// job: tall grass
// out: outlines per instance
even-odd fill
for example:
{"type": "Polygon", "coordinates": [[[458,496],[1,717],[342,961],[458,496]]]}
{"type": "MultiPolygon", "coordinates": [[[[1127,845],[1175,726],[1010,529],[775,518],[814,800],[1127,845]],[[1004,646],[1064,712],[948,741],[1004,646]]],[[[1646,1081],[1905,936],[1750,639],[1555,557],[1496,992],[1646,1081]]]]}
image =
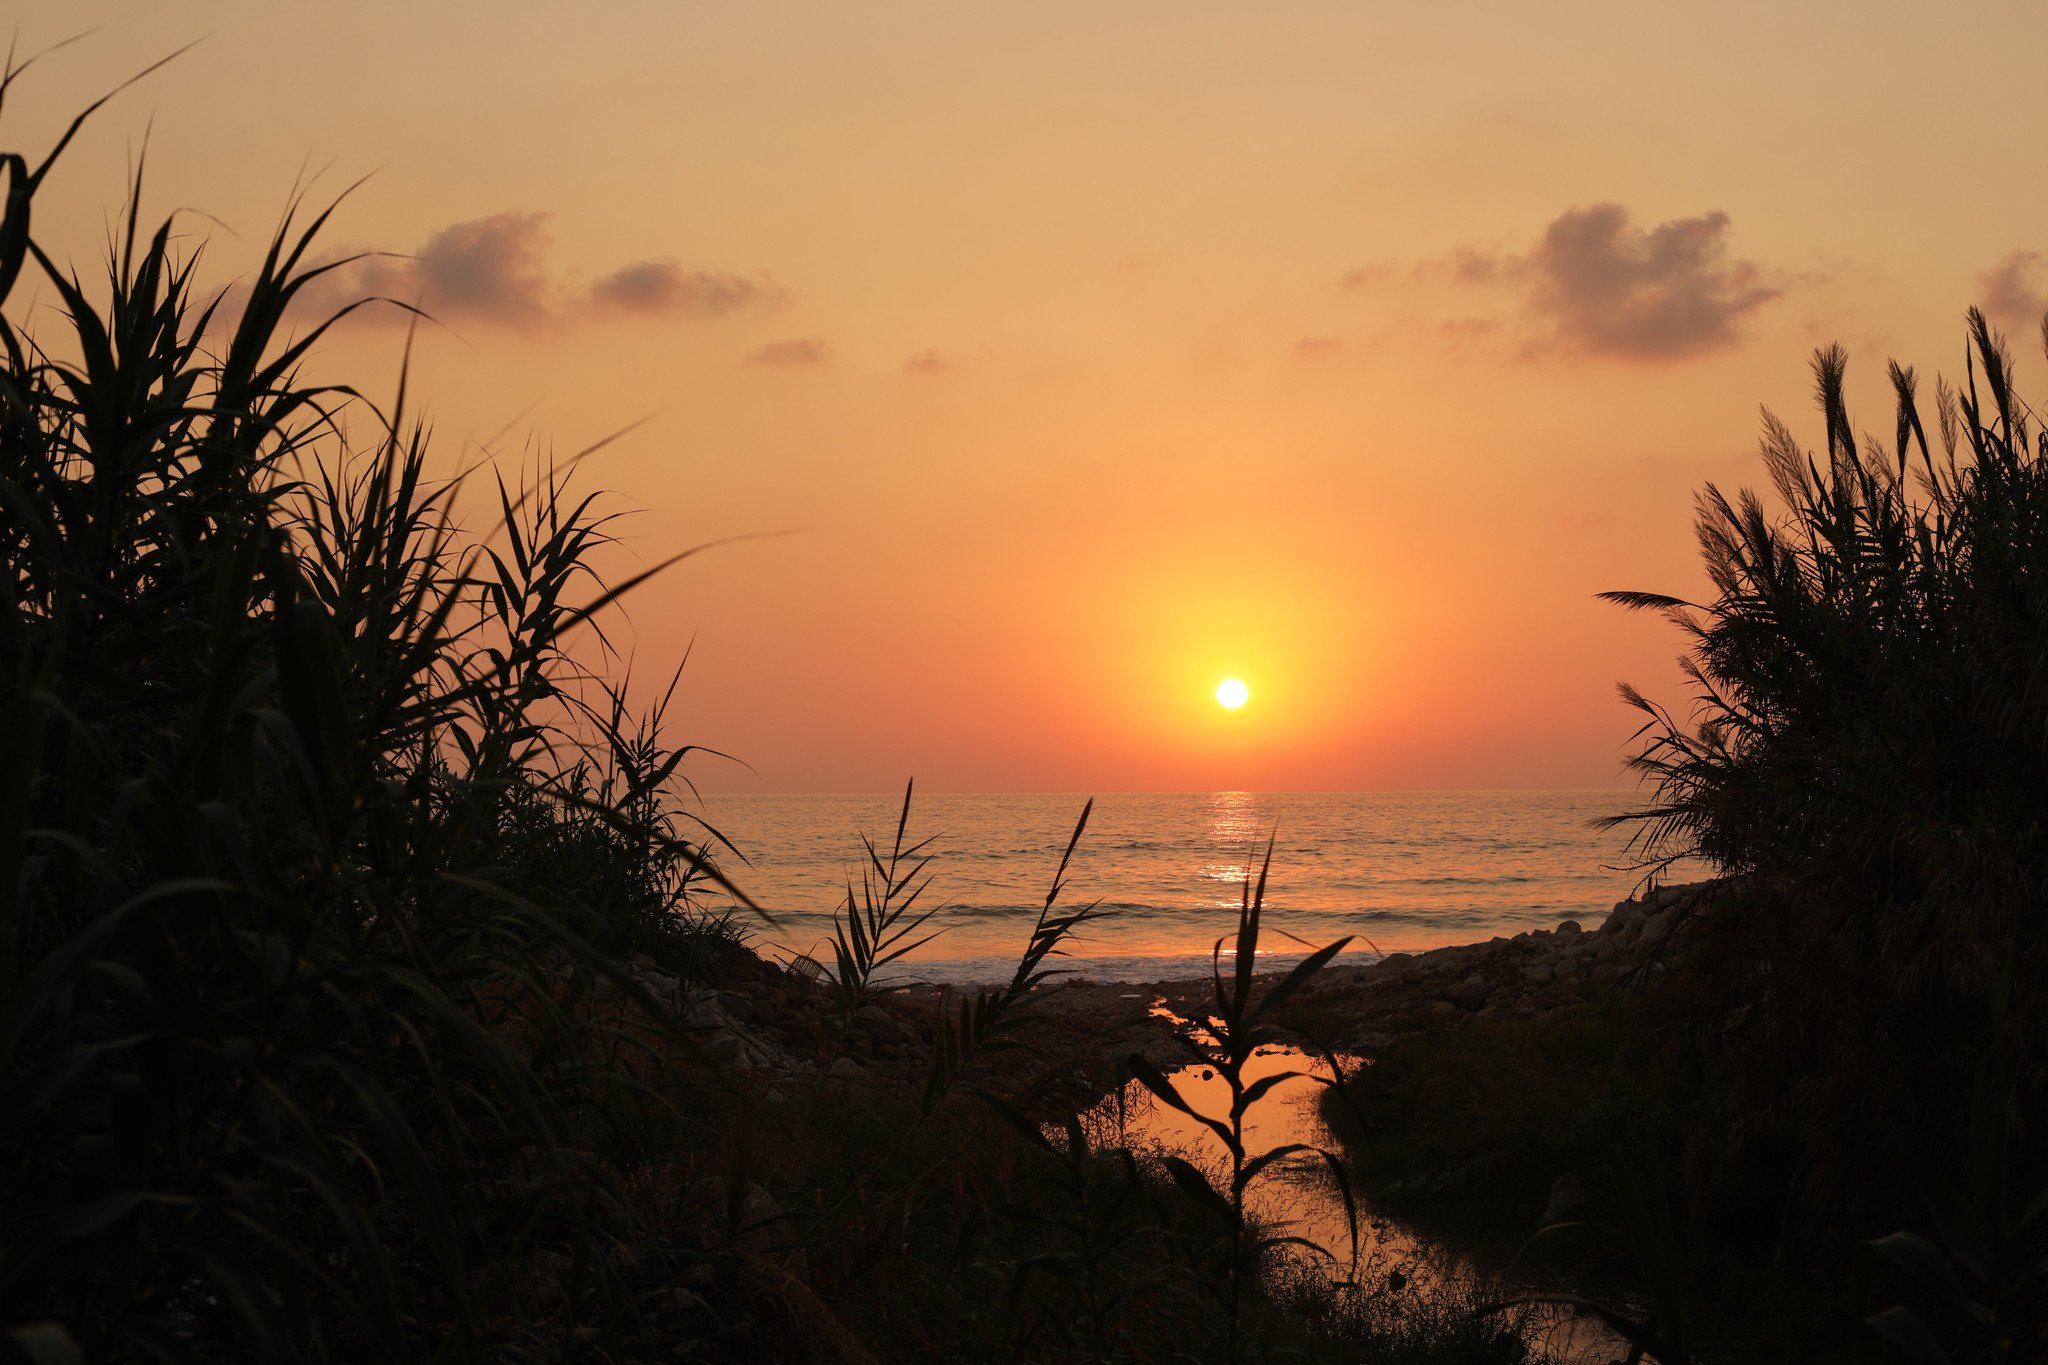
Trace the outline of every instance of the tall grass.
{"type": "Polygon", "coordinates": [[[875,973],[937,936],[918,933],[936,911],[936,907],[919,908],[919,901],[929,887],[930,839],[905,844],[915,782],[907,784],[896,830],[886,858],[868,835],[861,835],[866,859],[857,889],[850,876],[845,901],[834,925],[833,966],[826,972],[844,1024],[867,999],[875,973]]]}
{"type": "Polygon", "coordinates": [[[1886,439],[1856,436],[1848,410],[1846,353],[1834,346],[1812,362],[1826,441],[1822,456],[1807,454],[1787,424],[1766,413],[1762,455],[1783,509],[1775,515],[1750,491],[1731,498],[1711,484],[1699,496],[1697,537],[1717,598],[1702,607],[1653,593],[1608,593],[1609,600],[1668,614],[1692,642],[1685,664],[1699,710],[1688,724],[1629,689],[1649,737],[1633,764],[1657,789],[1657,803],[1634,815],[1641,849],[1656,859],[1701,855],[1726,868],[1815,881],[1869,903],[1846,927],[1902,968],[1973,971],[2011,942],[2039,942],[2048,876],[2048,727],[2048,447],[2015,386],[2013,357],[1979,312],[1971,311],[1964,388],[1937,383],[1935,412],[1940,458],[1929,447],[1915,372],[1892,362],[1888,374],[1896,411],[1886,439]]]}
{"type": "MultiPolygon", "coordinates": [[[[35,169],[13,153],[0,243],[0,703],[0,890],[8,906],[0,948],[0,1328],[42,1357],[390,1361],[554,1357],[580,1324],[630,1320],[614,1251],[636,1217],[611,1170],[576,1145],[616,1044],[585,1003],[600,978],[631,992],[618,955],[688,956],[690,888],[717,869],[656,799],[684,752],[664,740],[662,708],[640,714],[577,663],[570,644],[647,574],[610,586],[589,577],[608,519],[550,466],[499,492],[502,520],[488,542],[464,535],[403,397],[380,415],[351,390],[307,383],[298,368],[335,319],[286,335],[293,303],[327,270],[310,252],[328,214],[292,206],[232,317],[200,295],[171,223],[145,226],[140,168],[102,278],[90,286],[42,246],[30,214],[84,115],[35,169]],[[578,1294],[532,1295],[522,1269],[543,1249],[564,1257],[578,1294]],[[56,311],[22,320],[30,281],[49,292],[56,311]],[[374,438],[352,443],[342,414],[370,415],[374,438]]],[[[0,73],[1,103],[25,67],[0,73]]]]}
{"type": "MultiPolygon", "coordinates": [[[[1717,1034],[1732,1150],[1765,1142],[1798,1152],[1810,1226],[1930,1228],[1939,1173],[1965,1164],[1972,1143],[1971,1076],[2002,1076],[1992,1107],[2001,1141],[2028,1155],[2009,1169],[2037,1167],[2048,1110],[2048,1005],[2039,986],[2048,963],[2048,432],[2020,393],[2013,354],[1979,311],[1970,311],[1961,385],[1938,381],[1927,415],[1916,372],[1893,362],[1886,373],[1894,413],[1881,434],[1859,436],[1850,414],[1847,355],[1837,346],[1818,351],[1812,365],[1824,444],[1809,454],[1786,423],[1766,412],[1761,452],[1778,502],[1708,486],[1698,495],[1697,535],[1714,596],[1702,605],[1655,593],[1608,593],[1609,601],[1664,614],[1686,635],[1692,713],[1673,715],[1628,687],[1624,695],[1646,718],[1634,764],[1656,799],[1620,820],[1649,864],[1696,855],[1752,877],[1723,917],[1729,929],[1721,955],[1745,1010],[1717,1034]]],[[[2037,1192],[2030,1179],[2004,1192],[2022,1203],[2037,1192]]]]}

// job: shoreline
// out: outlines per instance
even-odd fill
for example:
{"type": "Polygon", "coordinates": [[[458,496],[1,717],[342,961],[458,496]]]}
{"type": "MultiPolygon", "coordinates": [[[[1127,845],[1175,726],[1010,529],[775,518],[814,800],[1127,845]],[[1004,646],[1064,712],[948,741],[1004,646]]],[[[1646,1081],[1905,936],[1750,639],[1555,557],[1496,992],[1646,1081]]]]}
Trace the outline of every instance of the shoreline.
{"type": "MultiPolygon", "coordinates": [[[[1665,887],[1617,903],[1590,929],[1576,919],[1514,935],[1327,966],[1276,1014],[1275,1025],[1288,1039],[1318,1050],[1369,1057],[1398,1036],[1424,1029],[1482,1025],[1495,1018],[1522,1019],[1566,1015],[1608,992],[1633,988],[1663,971],[1680,955],[1696,918],[1711,908],[1728,882],[1718,880],[1665,887]]],[[[755,976],[716,987],[686,983],[645,962],[631,964],[636,981],[680,1017],[708,1061],[778,1091],[827,1081],[898,1088],[916,1084],[928,1067],[939,1018],[984,985],[926,981],[881,984],[852,1016],[845,1037],[828,1049],[823,1042],[838,1022],[821,977],[766,959],[755,976]]],[[[1125,1058],[1134,1052],[1159,1065],[1186,1063],[1185,1029],[1168,1022],[1169,1015],[1200,1022],[1212,991],[1206,960],[1196,973],[1114,981],[1080,973],[1046,982],[1034,991],[1030,1022],[1018,1034],[1039,1056],[1056,1058],[1065,1098],[1104,1093],[1118,1082],[1125,1058]]],[[[1268,978],[1306,954],[1275,954],[1268,978]]]]}

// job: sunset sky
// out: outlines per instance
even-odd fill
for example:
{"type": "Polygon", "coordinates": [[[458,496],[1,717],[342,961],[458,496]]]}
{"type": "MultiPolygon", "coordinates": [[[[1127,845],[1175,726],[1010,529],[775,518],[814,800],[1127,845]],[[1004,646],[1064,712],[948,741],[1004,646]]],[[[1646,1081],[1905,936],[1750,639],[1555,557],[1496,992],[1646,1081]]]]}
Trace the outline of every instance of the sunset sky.
{"type": "MultiPolygon", "coordinates": [[[[1027,790],[1617,787],[1633,718],[1614,698],[1618,678],[1676,699],[1673,631],[1592,600],[1604,588],[1702,592],[1689,523],[1694,488],[1755,481],[1759,403],[1813,438],[1805,363],[1816,344],[1844,342],[1861,425],[1889,430],[1884,358],[1959,372],[1964,308],[1978,302],[2013,332],[2023,382],[2043,364],[2034,331],[2048,292],[2048,182],[2037,163],[2048,6],[1857,4],[884,3],[185,3],[30,0],[17,19],[21,52],[97,28],[31,71],[0,116],[0,146],[39,157],[76,108],[162,54],[205,40],[102,110],[37,199],[38,239],[90,270],[146,133],[151,213],[179,208],[216,286],[249,269],[302,176],[322,203],[365,174],[325,237],[331,249],[397,252],[347,271],[347,288],[417,300],[445,326],[421,331],[412,375],[449,471],[489,437],[513,468],[531,447],[569,452],[643,417],[647,422],[584,468],[637,512],[624,531],[639,561],[736,533],[788,531],[691,560],[632,600],[638,671],[658,685],[695,638],[676,707],[676,735],[746,759],[691,770],[712,791],[1027,790]],[[1239,711],[1214,700],[1226,676],[1252,690],[1239,711]]],[[[406,334],[388,309],[331,337],[315,372],[388,394],[406,334]]]]}

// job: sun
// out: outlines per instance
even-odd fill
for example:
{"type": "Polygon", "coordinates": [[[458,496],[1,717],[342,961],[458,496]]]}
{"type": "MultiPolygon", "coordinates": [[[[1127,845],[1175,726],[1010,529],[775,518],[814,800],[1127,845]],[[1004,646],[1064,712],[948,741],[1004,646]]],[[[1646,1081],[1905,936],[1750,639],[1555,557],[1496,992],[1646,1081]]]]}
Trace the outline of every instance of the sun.
{"type": "Polygon", "coordinates": [[[1244,682],[1235,678],[1223,680],[1216,688],[1215,695],[1217,702],[1226,709],[1234,710],[1243,707],[1249,699],[1250,691],[1244,682]]]}

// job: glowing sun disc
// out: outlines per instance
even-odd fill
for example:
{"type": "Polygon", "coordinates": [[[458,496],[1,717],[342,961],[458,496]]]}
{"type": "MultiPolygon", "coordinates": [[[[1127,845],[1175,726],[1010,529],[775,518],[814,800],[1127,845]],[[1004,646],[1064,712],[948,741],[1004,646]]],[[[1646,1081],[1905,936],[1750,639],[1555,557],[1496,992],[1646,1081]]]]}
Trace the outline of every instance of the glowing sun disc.
{"type": "Polygon", "coordinates": [[[1236,679],[1227,679],[1217,686],[1215,696],[1218,703],[1226,709],[1235,710],[1245,705],[1249,698],[1249,690],[1245,683],[1236,679]]]}

